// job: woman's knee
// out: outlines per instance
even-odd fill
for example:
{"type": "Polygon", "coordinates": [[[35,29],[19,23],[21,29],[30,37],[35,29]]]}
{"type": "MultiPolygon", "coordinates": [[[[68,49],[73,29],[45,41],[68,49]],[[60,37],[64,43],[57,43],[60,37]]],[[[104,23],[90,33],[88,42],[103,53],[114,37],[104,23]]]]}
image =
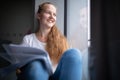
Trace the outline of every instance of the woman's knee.
{"type": "Polygon", "coordinates": [[[37,60],[36,60],[29,62],[25,67],[25,69],[24,69],[26,73],[32,74],[35,73],[39,73],[40,71],[44,71],[45,69],[44,70],[44,66],[42,62],[43,61],[37,60]]]}
{"type": "Polygon", "coordinates": [[[67,49],[69,50],[65,51],[62,57],[65,59],[69,60],[70,61],[77,61],[82,62],[82,54],[79,49],[73,48],[71,49],[67,49]]]}
{"type": "Polygon", "coordinates": [[[18,75],[18,80],[20,77],[20,80],[23,80],[25,77],[25,80],[39,80],[41,78],[42,79],[46,79],[47,80],[49,77],[49,75],[47,71],[44,67],[44,65],[42,61],[40,60],[35,60],[30,62],[25,66],[24,67],[22,70],[23,71],[22,74],[18,75]]]}
{"type": "Polygon", "coordinates": [[[35,60],[33,61],[32,61],[27,64],[27,68],[37,68],[42,67],[42,65],[41,61],[35,60]]]}

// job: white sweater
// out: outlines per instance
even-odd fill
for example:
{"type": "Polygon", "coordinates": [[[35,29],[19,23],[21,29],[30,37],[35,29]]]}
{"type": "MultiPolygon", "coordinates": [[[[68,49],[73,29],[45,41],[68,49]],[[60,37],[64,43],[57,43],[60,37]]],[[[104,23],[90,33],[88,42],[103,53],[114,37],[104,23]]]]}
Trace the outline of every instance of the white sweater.
{"type": "MultiPolygon", "coordinates": [[[[31,33],[33,34],[25,35],[22,42],[22,45],[28,47],[32,47],[45,50],[46,43],[42,42],[39,41],[36,36],[35,33],[31,33]]],[[[53,65],[52,63],[53,72],[55,72],[57,65],[53,65]]],[[[51,62],[53,63],[52,60],[51,62]]]]}

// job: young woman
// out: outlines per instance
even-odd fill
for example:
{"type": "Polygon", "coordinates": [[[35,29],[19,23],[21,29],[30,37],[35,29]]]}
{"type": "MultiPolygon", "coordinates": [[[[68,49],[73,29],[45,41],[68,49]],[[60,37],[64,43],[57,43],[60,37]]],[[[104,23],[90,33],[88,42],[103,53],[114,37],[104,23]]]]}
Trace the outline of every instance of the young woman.
{"type": "Polygon", "coordinates": [[[81,55],[80,51],[77,49],[69,49],[69,46],[65,37],[61,34],[56,25],[56,8],[53,4],[49,2],[46,2],[40,5],[37,13],[37,17],[39,24],[37,31],[34,33],[29,34],[24,37],[23,40],[23,44],[29,47],[32,47],[45,50],[49,53],[50,61],[52,62],[53,74],[51,75],[49,75],[47,70],[44,66],[44,63],[42,61],[36,60],[33,61],[28,64],[20,69],[21,71],[19,74],[17,70],[18,78],[18,80],[53,80],[81,80],[82,66],[81,55]],[[18,76],[20,75],[22,75],[23,76],[18,76]]]}

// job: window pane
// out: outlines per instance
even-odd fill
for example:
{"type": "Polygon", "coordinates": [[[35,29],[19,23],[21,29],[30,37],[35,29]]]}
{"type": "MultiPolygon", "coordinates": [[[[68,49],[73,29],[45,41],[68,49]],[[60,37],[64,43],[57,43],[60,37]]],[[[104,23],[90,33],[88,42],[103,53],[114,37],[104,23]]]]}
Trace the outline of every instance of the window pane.
{"type": "Polygon", "coordinates": [[[88,40],[90,37],[90,33],[88,29],[89,29],[89,16],[88,14],[89,10],[88,5],[89,7],[88,2],[88,0],[74,0],[76,1],[72,0],[67,0],[67,36],[70,43],[71,47],[74,47],[78,48],[82,51],[88,47],[88,40]]]}

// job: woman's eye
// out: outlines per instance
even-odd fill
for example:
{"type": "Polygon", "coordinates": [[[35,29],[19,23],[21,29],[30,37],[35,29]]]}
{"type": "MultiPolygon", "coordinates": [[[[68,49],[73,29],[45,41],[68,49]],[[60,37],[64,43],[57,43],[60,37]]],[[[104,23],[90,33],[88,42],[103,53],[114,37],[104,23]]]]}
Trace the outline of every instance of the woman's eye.
{"type": "Polygon", "coordinates": [[[50,14],[50,11],[44,11],[45,13],[50,14]]]}
{"type": "Polygon", "coordinates": [[[53,15],[56,16],[55,12],[53,15]]]}
{"type": "Polygon", "coordinates": [[[49,14],[55,16],[56,16],[56,13],[53,13],[49,11],[44,11],[44,13],[49,14]]]}

